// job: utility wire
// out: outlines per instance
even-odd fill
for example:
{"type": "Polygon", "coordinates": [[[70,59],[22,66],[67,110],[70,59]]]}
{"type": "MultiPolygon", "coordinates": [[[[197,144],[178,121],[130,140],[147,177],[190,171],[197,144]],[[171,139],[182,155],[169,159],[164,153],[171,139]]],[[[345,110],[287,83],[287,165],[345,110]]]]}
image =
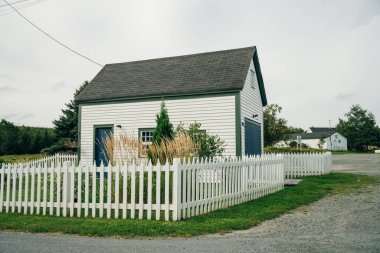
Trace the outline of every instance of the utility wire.
{"type": "MultiPolygon", "coordinates": [[[[38,0],[34,1],[27,3],[23,4],[25,5],[19,6],[17,8],[17,10],[20,10],[36,4],[46,1],[47,0],[38,0]]],[[[12,9],[7,9],[6,11],[1,14],[0,15],[1,16],[3,16],[16,12],[12,9]]]]}
{"type": "MultiPolygon", "coordinates": [[[[18,4],[19,3],[29,1],[27,0],[21,0],[17,1],[10,3],[12,5],[18,4]]],[[[8,7],[8,4],[1,4],[0,7],[4,7],[4,6],[8,7]]]]}
{"type": "Polygon", "coordinates": [[[76,51],[72,49],[66,45],[56,39],[40,28],[27,18],[23,15],[7,1],[6,0],[2,0],[9,6],[18,14],[30,24],[33,26],[42,33],[57,43],[70,51],[75,54],[99,66],[103,67],[103,65],[91,59],[76,51]]]}

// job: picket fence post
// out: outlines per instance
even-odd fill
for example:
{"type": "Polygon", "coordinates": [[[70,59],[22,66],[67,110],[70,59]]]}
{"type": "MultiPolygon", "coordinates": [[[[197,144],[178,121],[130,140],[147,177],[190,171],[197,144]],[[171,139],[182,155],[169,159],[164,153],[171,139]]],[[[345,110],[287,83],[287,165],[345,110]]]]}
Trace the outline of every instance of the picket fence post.
{"type": "Polygon", "coordinates": [[[173,193],[172,191],[173,197],[172,196],[173,202],[173,220],[176,221],[181,219],[181,192],[181,178],[180,163],[180,159],[178,158],[174,158],[173,161],[173,193]]]}

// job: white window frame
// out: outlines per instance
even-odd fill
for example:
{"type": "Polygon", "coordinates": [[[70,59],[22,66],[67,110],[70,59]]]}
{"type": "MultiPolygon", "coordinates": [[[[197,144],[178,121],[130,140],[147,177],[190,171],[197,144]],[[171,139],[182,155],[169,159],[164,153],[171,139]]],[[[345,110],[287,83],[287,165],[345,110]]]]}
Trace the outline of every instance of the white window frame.
{"type": "Polygon", "coordinates": [[[138,129],[139,141],[140,139],[142,146],[141,144],[141,149],[139,149],[139,157],[147,157],[146,150],[148,146],[152,144],[152,143],[154,128],[140,128],[138,129]],[[143,136],[143,133],[151,133],[147,136],[143,136]],[[148,138],[152,140],[148,141],[147,142],[146,138],[148,138]],[[144,140],[143,140],[144,138],[146,139],[144,140]]]}

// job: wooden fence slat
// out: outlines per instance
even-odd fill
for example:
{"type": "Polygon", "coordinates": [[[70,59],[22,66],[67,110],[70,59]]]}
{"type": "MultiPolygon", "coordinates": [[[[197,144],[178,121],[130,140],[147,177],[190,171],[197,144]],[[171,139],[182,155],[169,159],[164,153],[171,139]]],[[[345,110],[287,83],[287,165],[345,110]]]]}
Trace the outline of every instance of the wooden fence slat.
{"type": "Polygon", "coordinates": [[[46,215],[47,203],[47,184],[48,180],[47,178],[48,172],[47,174],[48,169],[47,164],[46,162],[44,166],[43,176],[44,180],[43,178],[43,215],[46,215]]]}
{"type": "Polygon", "coordinates": [[[194,202],[196,201],[195,196],[196,198],[195,193],[195,184],[196,186],[195,179],[195,171],[196,173],[194,166],[191,170],[191,200],[193,204],[192,205],[191,210],[191,214],[189,215],[194,216],[195,214],[195,206],[194,202]]]}
{"type": "Polygon", "coordinates": [[[70,169],[69,167],[70,177],[70,189],[69,187],[70,195],[70,217],[73,217],[74,215],[74,203],[75,183],[75,169],[74,165],[71,165],[70,169]]]}
{"type": "Polygon", "coordinates": [[[143,209],[144,203],[144,167],[145,167],[143,163],[139,165],[139,204],[139,212],[138,217],[140,220],[143,219],[143,215],[144,207],[143,209]]]}
{"type": "Polygon", "coordinates": [[[114,212],[114,218],[118,219],[119,217],[119,177],[120,167],[118,163],[117,165],[114,172],[115,174],[115,194],[114,203],[115,207],[114,212]]]}
{"type": "Polygon", "coordinates": [[[41,196],[41,165],[39,165],[37,169],[37,199],[36,210],[36,214],[39,215],[40,213],[41,196]]]}
{"type": "Polygon", "coordinates": [[[104,206],[104,167],[103,162],[101,162],[100,171],[100,183],[99,206],[99,217],[102,218],[103,218],[104,206]]]}
{"type": "Polygon", "coordinates": [[[150,220],[151,220],[152,212],[152,171],[153,167],[151,161],[149,161],[148,168],[147,167],[148,173],[148,184],[147,195],[148,193],[147,200],[147,219],[150,220]]]}
{"type": "Polygon", "coordinates": [[[166,161],[165,168],[164,167],[165,171],[165,201],[165,220],[168,221],[169,219],[169,182],[170,184],[169,180],[170,166],[168,161],[166,161]]]}
{"type": "Polygon", "coordinates": [[[57,201],[56,216],[58,216],[59,218],[61,211],[61,167],[62,166],[58,165],[57,170],[57,201]]]}
{"type": "Polygon", "coordinates": [[[156,171],[156,220],[160,220],[161,204],[161,165],[159,161],[157,162],[156,171]]]}
{"type": "Polygon", "coordinates": [[[62,216],[65,217],[66,217],[67,213],[67,209],[68,193],[68,187],[67,183],[68,179],[68,168],[67,164],[64,164],[63,167],[63,187],[62,198],[63,202],[62,209],[62,216]]]}
{"type": "Polygon", "coordinates": [[[97,203],[96,197],[97,183],[96,185],[97,177],[97,169],[95,163],[94,163],[92,167],[92,211],[92,217],[95,218],[96,216],[96,201],[97,203]]]}
{"type": "Polygon", "coordinates": [[[32,167],[31,170],[31,201],[30,214],[34,214],[34,207],[35,201],[34,203],[35,197],[35,171],[35,167],[32,167]]]}
{"type": "MultiPolygon", "coordinates": [[[[22,200],[23,184],[23,166],[21,165],[20,164],[18,174],[19,182],[18,199],[18,213],[21,213],[22,207],[22,200]]],[[[0,210],[2,209],[0,206],[0,210]]]]}
{"type": "Polygon", "coordinates": [[[49,209],[49,214],[52,215],[54,214],[54,169],[55,171],[54,167],[51,167],[50,176],[50,189],[49,193],[50,195],[49,200],[50,204],[49,209]]]}
{"type": "Polygon", "coordinates": [[[128,165],[126,164],[124,164],[123,169],[123,213],[122,215],[124,220],[125,219],[127,218],[127,211],[128,197],[128,193],[127,189],[128,185],[128,165]]]}
{"type": "Polygon", "coordinates": [[[27,214],[28,212],[28,205],[29,183],[29,166],[26,166],[25,171],[25,187],[24,204],[24,214],[27,214]]]}
{"type": "Polygon", "coordinates": [[[107,171],[107,202],[106,206],[107,212],[107,219],[110,219],[111,217],[111,209],[112,191],[112,167],[110,163],[109,163],[106,169],[107,171]]]}
{"type": "MultiPolygon", "coordinates": [[[[82,168],[83,167],[79,166],[76,168],[78,169],[77,182],[77,217],[79,217],[81,216],[82,206],[82,168]]],[[[72,203],[74,203],[74,200],[72,200],[72,203]]]]}
{"type": "Polygon", "coordinates": [[[7,165],[3,164],[2,165],[1,169],[0,182],[0,214],[3,210],[4,200],[4,183],[5,169],[7,165]]]}
{"type": "Polygon", "coordinates": [[[190,211],[191,195],[191,169],[188,169],[187,172],[187,195],[186,199],[187,203],[186,207],[187,209],[187,216],[189,219],[190,215],[190,211]]]}
{"type": "Polygon", "coordinates": [[[17,167],[19,166],[15,165],[15,167],[13,169],[12,173],[13,177],[12,188],[12,205],[11,212],[13,213],[15,212],[16,198],[16,187],[17,171],[17,167]]]}
{"type": "Polygon", "coordinates": [[[10,186],[11,178],[11,168],[13,167],[9,166],[8,168],[7,175],[7,182],[6,191],[6,195],[5,210],[7,214],[9,212],[10,202],[10,188],[11,184],[10,186]]]}
{"type": "Polygon", "coordinates": [[[135,219],[135,211],[136,193],[136,166],[134,162],[133,163],[131,167],[131,219],[135,219]]]}
{"type": "Polygon", "coordinates": [[[186,195],[187,175],[187,171],[188,170],[184,169],[182,171],[182,202],[182,216],[185,220],[186,216],[186,204],[187,206],[186,195]]]}
{"type": "Polygon", "coordinates": [[[200,205],[200,186],[199,177],[200,175],[199,170],[199,166],[194,161],[193,165],[194,165],[195,176],[194,174],[195,180],[195,198],[194,200],[196,204],[195,207],[195,216],[198,216],[200,212],[199,213],[200,205]]]}
{"type": "MultiPolygon", "coordinates": [[[[85,169],[85,195],[84,212],[84,216],[87,217],[88,217],[89,201],[89,167],[86,166],[85,169]]],[[[79,166],[81,166],[80,164],[79,166]]]]}

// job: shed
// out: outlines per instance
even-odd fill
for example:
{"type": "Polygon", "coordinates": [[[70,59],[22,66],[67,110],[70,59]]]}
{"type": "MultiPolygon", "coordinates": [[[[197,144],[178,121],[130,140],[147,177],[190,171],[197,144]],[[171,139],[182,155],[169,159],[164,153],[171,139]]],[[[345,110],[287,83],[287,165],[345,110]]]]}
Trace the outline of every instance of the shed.
{"type": "Polygon", "coordinates": [[[229,156],[236,155],[261,154],[263,150],[263,106],[268,105],[256,46],[236,49],[139,61],[111,64],[105,65],[89,84],[82,91],[75,100],[79,105],[79,127],[80,157],[82,162],[104,161],[104,147],[94,141],[111,132],[116,135],[126,131],[149,143],[155,126],[155,115],[159,112],[161,100],[164,100],[169,113],[170,119],[174,126],[182,122],[187,126],[196,121],[202,124],[202,128],[212,134],[217,134],[225,143],[225,155],[229,156]]]}

